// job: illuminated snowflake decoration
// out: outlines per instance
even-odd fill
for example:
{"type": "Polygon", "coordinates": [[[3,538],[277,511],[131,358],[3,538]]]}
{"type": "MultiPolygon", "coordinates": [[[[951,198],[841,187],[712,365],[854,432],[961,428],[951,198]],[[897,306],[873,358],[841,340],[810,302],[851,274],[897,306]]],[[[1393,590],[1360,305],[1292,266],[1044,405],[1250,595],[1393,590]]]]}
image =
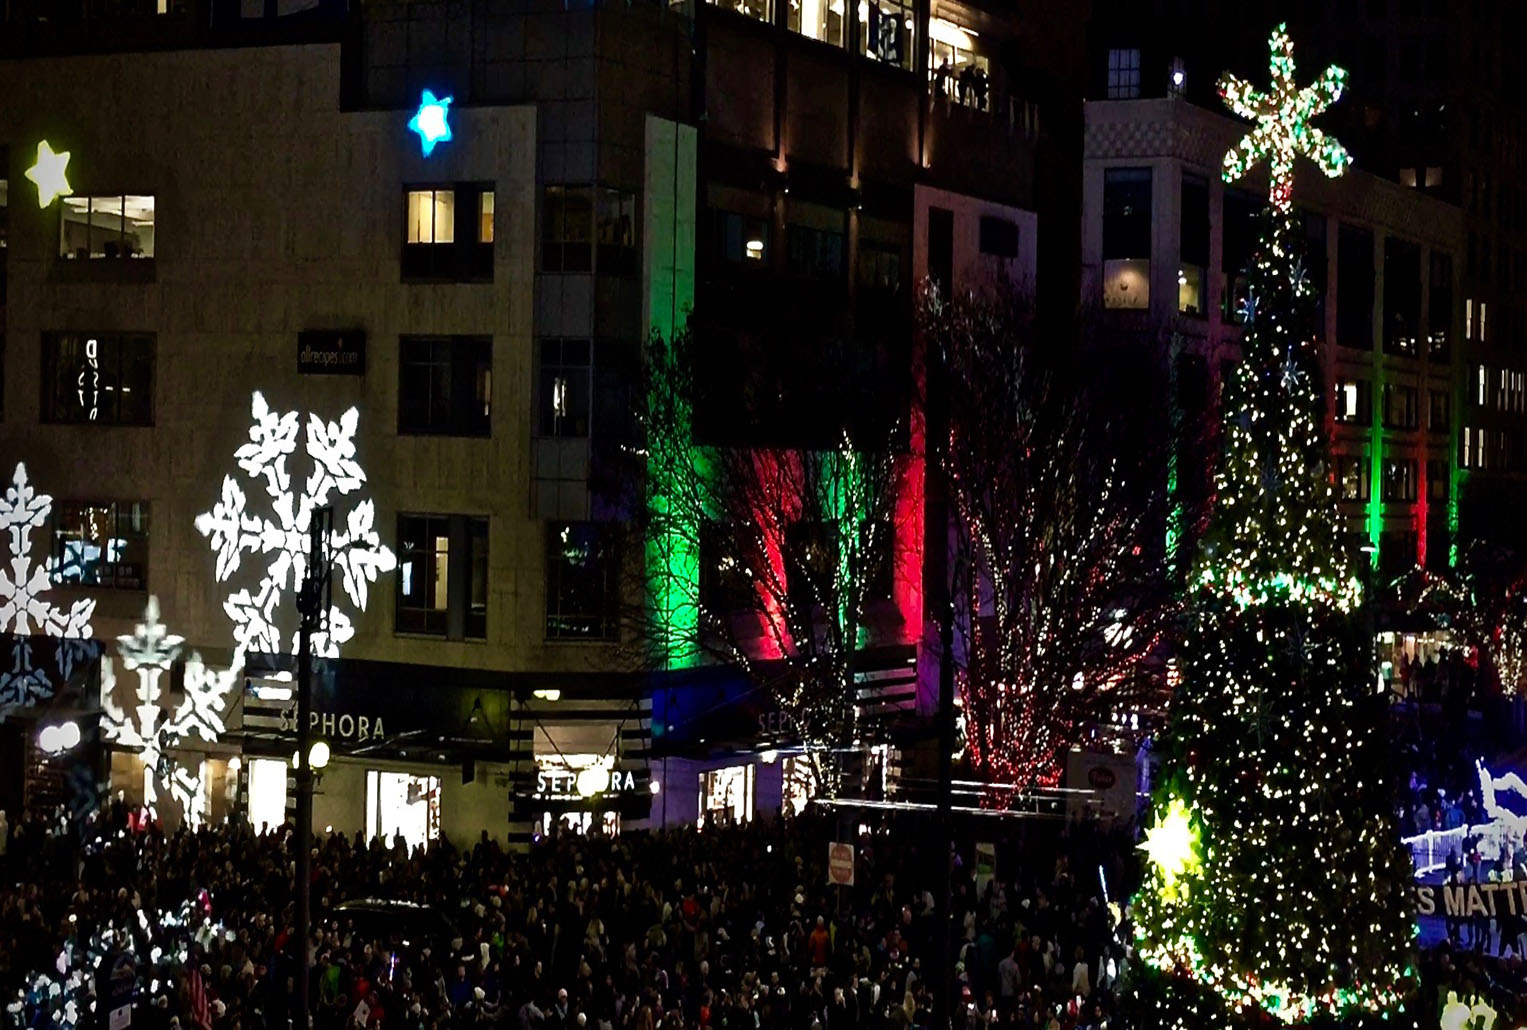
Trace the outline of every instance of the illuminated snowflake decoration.
{"type": "Polygon", "coordinates": [[[180,656],[183,638],[169,633],[161,621],[157,598],[152,595],[134,634],[117,638],[124,669],[136,673],[135,706],[127,711],[117,705],[115,699],[116,676],[110,663],[103,663],[101,688],[102,728],[106,740],[137,754],[142,762],[145,806],[154,809],[161,785],[179,805],[192,829],[197,828],[206,800],[206,786],[199,772],[183,767],[170,752],[190,736],[214,744],[225,730],[223,716],[238,678],[238,661],[227,671],[209,670],[197,652],[192,652],[184,666],[183,701],[171,711],[162,707],[162,678],[180,656]]]}
{"type": "Polygon", "coordinates": [[[67,680],[77,663],[95,655],[90,620],[95,608],[95,600],[75,600],[67,611],[55,605],[46,597],[53,584],[54,564],[50,561],[33,561],[31,532],[47,523],[52,507],[52,497],[37,493],[29,481],[24,463],[18,465],[0,503],[0,527],[8,536],[9,562],[0,568],[0,633],[12,635],[10,661],[0,666],[0,704],[32,705],[52,697],[54,689],[50,675],[33,664],[30,636],[36,633],[59,639],[56,659],[59,673],[67,680]]]}
{"type": "MultiPolygon", "coordinates": [[[[234,452],[238,466],[247,478],[261,484],[269,501],[270,515],[254,514],[238,478],[224,476],[219,502],[196,519],[196,527],[209,540],[216,557],[216,580],[230,582],[246,558],[264,564],[255,590],[240,586],[226,597],[223,608],[234,624],[236,655],[295,653],[297,634],[293,629],[289,646],[283,646],[281,625],[284,600],[295,597],[306,571],[310,513],[363,490],[367,475],[356,459],[357,408],[352,407],[335,423],[309,413],[304,434],[298,411],[276,412],[257,391],[252,398],[249,441],[234,452]],[[297,490],[287,461],[298,450],[299,436],[311,467],[297,490]]],[[[366,610],[369,584],[396,567],[396,558],[376,534],[374,502],[368,497],[357,499],[347,514],[336,510],[335,527],[328,542],[335,575],[345,596],[358,612],[366,610]]],[[[355,632],[348,614],[336,604],[329,611],[326,631],[312,638],[314,656],[334,657],[355,632]]]]}
{"type": "Polygon", "coordinates": [[[1253,292],[1249,290],[1241,300],[1239,316],[1243,324],[1249,329],[1255,324],[1258,308],[1258,296],[1253,292]]]}
{"type": "Polygon", "coordinates": [[[1270,178],[1269,197],[1273,209],[1285,214],[1292,210],[1293,171],[1297,157],[1302,154],[1313,160],[1328,177],[1340,176],[1352,162],[1343,146],[1309,123],[1340,98],[1347,80],[1347,71],[1331,65],[1314,84],[1301,90],[1294,85],[1293,42],[1282,24],[1269,36],[1271,89],[1266,93],[1259,92],[1243,80],[1227,72],[1218,82],[1219,95],[1238,116],[1255,121],[1256,127],[1223,157],[1223,177],[1228,183],[1240,180],[1257,162],[1268,161],[1270,178]]]}

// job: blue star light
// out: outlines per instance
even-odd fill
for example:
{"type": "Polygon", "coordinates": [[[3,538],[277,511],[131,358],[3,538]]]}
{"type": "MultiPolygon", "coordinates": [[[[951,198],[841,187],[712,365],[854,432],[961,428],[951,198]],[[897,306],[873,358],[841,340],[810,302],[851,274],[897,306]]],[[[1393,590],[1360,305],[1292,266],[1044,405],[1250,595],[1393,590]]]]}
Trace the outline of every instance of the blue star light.
{"type": "Polygon", "coordinates": [[[408,128],[419,136],[424,156],[428,157],[438,142],[452,140],[452,132],[447,120],[448,108],[453,101],[453,96],[437,98],[432,91],[425,89],[422,94],[421,102],[417,112],[408,124],[408,128]]]}

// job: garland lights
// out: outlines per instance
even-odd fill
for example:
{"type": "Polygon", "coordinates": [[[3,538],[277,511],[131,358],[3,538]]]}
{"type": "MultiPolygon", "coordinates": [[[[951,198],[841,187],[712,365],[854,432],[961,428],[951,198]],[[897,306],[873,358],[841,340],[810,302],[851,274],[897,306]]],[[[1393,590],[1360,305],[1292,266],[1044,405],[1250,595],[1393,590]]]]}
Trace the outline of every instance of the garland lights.
{"type": "Polygon", "coordinates": [[[1230,1022],[1391,1019],[1412,988],[1414,926],[1410,868],[1393,824],[1389,792],[1375,771],[1385,766],[1381,722],[1367,698],[1373,647],[1358,615],[1363,592],[1343,543],[1321,412],[1320,355],[1310,325],[1312,292],[1301,265],[1291,199],[1294,159],[1304,153],[1333,177],[1347,168],[1346,152],[1307,123],[1340,95],[1346,73],[1333,67],[1310,89],[1294,91],[1292,45],[1281,25],[1271,36],[1273,90],[1263,96],[1228,74],[1219,87],[1229,106],[1258,125],[1225,159],[1225,179],[1235,180],[1264,158],[1271,167],[1269,206],[1251,268],[1242,361],[1225,390],[1225,454],[1218,470],[1215,510],[1189,582],[1187,634],[1181,654],[1183,670],[1161,746],[1165,772],[1155,800],[1157,817],[1143,847],[1150,859],[1135,907],[1135,937],[1147,971],[1137,986],[1141,1002],[1156,1010],[1153,1024],[1191,1029],[1230,1022]]]}

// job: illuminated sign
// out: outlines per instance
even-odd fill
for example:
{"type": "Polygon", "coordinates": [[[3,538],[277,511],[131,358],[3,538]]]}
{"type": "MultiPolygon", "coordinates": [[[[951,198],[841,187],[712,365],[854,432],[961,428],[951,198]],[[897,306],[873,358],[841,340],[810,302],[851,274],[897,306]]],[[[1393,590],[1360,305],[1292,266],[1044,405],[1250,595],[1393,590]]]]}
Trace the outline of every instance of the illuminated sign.
{"type": "Polygon", "coordinates": [[[70,152],[55,153],[45,139],[39,144],[36,163],[23,174],[37,186],[39,208],[47,208],[57,197],[72,195],[73,191],[66,177],[66,169],[70,156],[70,152]]]}
{"type": "Polygon", "coordinates": [[[536,787],[536,797],[542,800],[580,800],[600,794],[610,794],[632,792],[637,788],[634,770],[606,770],[599,765],[578,771],[559,766],[542,768],[537,774],[536,787]]]}
{"type": "Polygon", "coordinates": [[[423,91],[419,108],[408,124],[408,128],[419,136],[424,157],[430,156],[437,143],[452,140],[452,133],[448,120],[448,107],[453,101],[453,97],[436,98],[432,91],[427,89],[423,91]]]}

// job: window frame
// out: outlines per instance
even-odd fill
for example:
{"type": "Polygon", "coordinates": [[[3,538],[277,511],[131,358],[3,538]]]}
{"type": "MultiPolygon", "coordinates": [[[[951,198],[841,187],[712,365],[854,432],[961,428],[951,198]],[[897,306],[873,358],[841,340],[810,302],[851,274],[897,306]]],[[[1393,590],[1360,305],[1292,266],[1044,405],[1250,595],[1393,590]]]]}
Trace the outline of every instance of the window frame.
{"type": "MultiPolygon", "coordinates": [[[[49,521],[51,565],[49,576],[52,585],[73,588],[124,590],[139,592],[147,591],[152,518],[150,501],[142,500],[55,500],[49,521]],[[87,567],[83,560],[76,564],[82,574],[75,578],[65,578],[60,572],[74,566],[67,562],[63,553],[64,545],[76,536],[66,533],[63,524],[65,514],[77,510],[83,512],[92,508],[108,512],[111,524],[106,541],[124,539],[124,556],[131,546],[129,540],[140,541],[142,561],[137,563],[99,559],[92,566],[112,569],[108,578],[98,573],[94,579],[85,578],[84,571],[87,567]],[[141,526],[129,536],[121,531],[125,520],[141,522],[141,526]],[[138,570],[134,577],[121,571],[124,566],[138,570]]],[[[83,532],[76,538],[83,544],[90,544],[83,532]]],[[[106,554],[106,549],[97,547],[99,553],[106,554]]]]}
{"type": "Polygon", "coordinates": [[[1108,48],[1106,59],[1105,98],[1111,100],[1122,100],[1139,99],[1141,95],[1141,74],[1142,52],[1140,47],[1108,48]]]}
{"type": "Polygon", "coordinates": [[[614,524],[606,522],[553,520],[546,523],[544,581],[544,633],[546,641],[558,643],[613,643],[619,634],[618,611],[621,550],[614,524]],[[569,589],[567,579],[559,572],[566,557],[567,538],[576,526],[591,532],[595,560],[606,564],[594,574],[605,582],[595,587],[605,595],[599,605],[604,611],[573,611],[559,603],[576,591],[576,585],[569,589]],[[588,630],[577,629],[577,623],[587,624],[588,630]]]}
{"type": "Polygon", "coordinates": [[[155,253],[132,253],[123,245],[129,234],[127,228],[127,205],[129,200],[148,201],[151,216],[150,227],[155,236],[155,243],[150,247],[157,252],[157,201],[155,193],[125,193],[121,194],[73,194],[60,198],[59,211],[59,241],[57,257],[61,260],[70,262],[117,261],[154,261],[155,253]],[[105,243],[100,254],[95,253],[90,241],[96,230],[92,219],[97,209],[95,201],[118,200],[118,210],[112,215],[119,220],[117,253],[107,253],[105,243]],[[81,200],[89,205],[85,215],[87,242],[85,255],[78,254],[79,248],[65,250],[65,241],[70,213],[81,200]]]}
{"type": "MultiPolygon", "coordinates": [[[[436,436],[487,439],[492,437],[493,415],[492,390],[493,337],[483,335],[440,335],[404,334],[399,337],[397,429],[398,436],[436,436]],[[405,398],[410,388],[417,389],[421,382],[433,382],[426,377],[422,379],[418,370],[425,366],[446,368],[446,416],[439,420],[431,417],[415,424],[408,419],[405,398]],[[444,347],[447,355],[444,361],[436,359],[425,360],[407,355],[410,347],[444,347]],[[462,392],[470,398],[464,404],[457,399],[462,392]],[[484,403],[487,410],[478,415],[478,410],[484,403]]],[[[432,392],[428,396],[428,405],[432,412],[435,399],[432,392]]]]}
{"type": "Polygon", "coordinates": [[[453,641],[486,642],[491,572],[491,519],[485,515],[402,511],[396,517],[398,568],[395,578],[394,633],[400,636],[422,636],[453,641]],[[445,564],[445,594],[443,607],[426,607],[404,604],[405,565],[417,556],[428,556],[427,574],[436,574],[443,556],[445,564]],[[429,548],[406,547],[405,523],[424,522],[429,548]],[[437,546],[442,534],[447,546],[442,553],[437,546]],[[416,613],[407,620],[404,613],[416,613]]]}
{"type": "MultiPolygon", "coordinates": [[[[533,435],[541,439],[588,439],[591,434],[594,403],[594,347],[591,340],[577,337],[544,337],[537,340],[536,367],[536,411],[533,435]],[[548,372],[565,371],[568,382],[573,384],[581,370],[582,398],[582,427],[577,429],[575,413],[559,416],[548,408],[548,372]],[[556,420],[562,416],[574,422],[569,431],[560,431],[556,420]],[[578,362],[576,349],[581,345],[583,360],[578,362]]],[[[577,390],[569,390],[569,394],[576,398],[577,390]]]]}
{"type": "MultiPolygon", "coordinates": [[[[157,373],[157,339],[154,333],[120,332],[104,333],[61,331],[45,331],[42,335],[42,358],[40,421],[46,424],[90,425],[147,428],[155,425],[155,400],[157,373]],[[91,417],[69,417],[61,412],[59,401],[70,392],[67,382],[60,380],[58,366],[61,343],[68,340],[76,340],[85,347],[86,357],[82,360],[97,362],[94,366],[76,365],[74,373],[66,377],[79,384],[88,366],[103,372],[102,342],[109,341],[117,348],[115,386],[108,386],[98,380],[96,384],[114,395],[116,416],[111,418],[91,417]],[[130,419],[121,418],[121,397],[133,389],[141,390],[139,396],[148,396],[142,415],[130,419]],[[145,382],[133,380],[130,388],[124,384],[124,369],[129,361],[147,366],[145,382]],[[145,344],[144,352],[130,358],[121,351],[126,343],[145,344]],[[97,357],[89,357],[89,343],[96,340],[97,357]]],[[[99,389],[94,395],[97,414],[101,411],[101,393],[99,389]]]]}
{"type": "Polygon", "coordinates": [[[403,187],[401,273],[403,282],[454,282],[489,283],[493,282],[496,229],[491,219],[496,218],[496,185],[493,181],[470,180],[454,182],[405,183],[403,187]],[[451,193],[451,240],[438,242],[439,231],[433,220],[438,216],[438,205],[432,199],[432,240],[409,241],[413,228],[410,209],[414,195],[451,193]],[[485,198],[487,202],[488,212],[483,211],[485,198]],[[484,240],[484,225],[489,229],[484,240]]]}

